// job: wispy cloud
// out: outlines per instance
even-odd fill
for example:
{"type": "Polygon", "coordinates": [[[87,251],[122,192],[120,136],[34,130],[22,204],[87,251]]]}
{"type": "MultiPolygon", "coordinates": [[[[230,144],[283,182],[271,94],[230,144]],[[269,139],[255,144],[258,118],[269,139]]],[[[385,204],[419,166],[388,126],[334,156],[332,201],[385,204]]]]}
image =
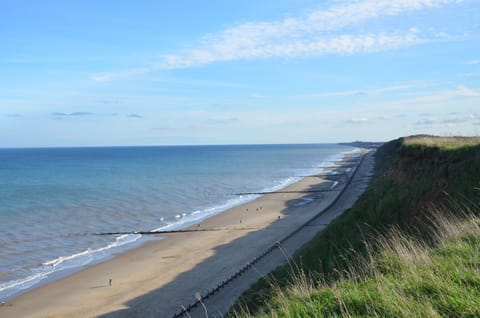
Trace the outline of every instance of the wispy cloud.
{"type": "Polygon", "coordinates": [[[380,109],[399,112],[409,111],[413,113],[422,113],[422,115],[431,115],[439,112],[440,109],[445,112],[448,110],[457,109],[465,112],[475,106],[471,106],[480,101],[480,87],[468,87],[463,84],[457,84],[453,87],[446,89],[444,87],[431,90],[421,91],[411,94],[407,94],[407,98],[397,98],[390,100],[370,101],[361,103],[364,110],[376,110],[380,109]]]}
{"type": "Polygon", "coordinates": [[[97,103],[102,104],[108,105],[119,104],[120,102],[119,100],[111,99],[113,100],[107,99],[103,99],[105,100],[98,100],[97,103]]]}
{"type": "Polygon", "coordinates": [[[11,114],[7,114],[7,117],[13,118],[17,118],[21,117],[21,115],[17,113],[13,113],[11,114]]]}
{"type": "Polygon", "coordinates": [[[302,97],[336,97],[334,96],[343,97],[369,95],[375,95],[397,91],[406,90],[413,88],[418,88],[431,86],[433,82],[429,81],[413,81],[410,82],[382,87],[370,88],[366,88],[354,90],[338,91],[321,93],[305,95],[302,97]]]}
{"type": "Polygon", "coordinates": [[[459,114],[454,115],[448,116],[448,117],[441,120],[441,123],[445,124],[449,124],[466,123],[474,121],[480,119],[480,116],[477,114],[467,114],[463,115],[459,114]]]}
{"type": "Polygon", "coordinates": [[[98,74],[92,77],[93,80],[100,81],[105,81],[164,70],[182,69],[201,66],[215,62],[257,58],[282,57],[292,57],[335,54],[348,55],[359,53],[369,53],[390,50],[421,43],[429,41],[418,36],[411,31],[406,34],[385,34],[353,35],[343,35],[317,39],[313,40],[295,40],[291,42],[283,43],[267,43],[254,47],[242,47],[244,44],[236,43],[223,43],[213,44],[207,48],[193,50],[182,54],[165,56],[163,63],[146,67],[129,70],[123,72],[98,74]]]}
{"type": "Polygon", "coordinates": [[[363,116],[353,117],[345,121],[348,124],[352,124],[373,123],[378,123],[384,121],[391,120],[397,118],[401,118],[405,116],[401,115],[381,115],[377,114],[375,115],[373,114],[368,116],[363,116]]]}
{"type": "MultiPolygon", "coordinates": [[[[365,0],[336,5],[324,10],[316,10],[307,15],[299,17],[270,22],[249,22],[215,33],[206,35],[202,38],[199,46],[180,52],[164,56],[162,61],[156,64],[120,72],[106,73],[94,75],[93,79],[99,81],[105,81],[158,71],[196,67],[216,62],[260,58],[283,57],[289,58],[307,56],[313,56],[334,54],[345,55],[376,52],[396,49],[430,41],[440,36],[434,34],[423,38],[415,27],[403,32],[383,32],[367,34],[333,34],[332,31],[340,31],[345,28],[366,21],[381,17],[394,16],[406,13],[461,2],[457,0],[394,0],[388,1],[365,0]]],[[[439,37],[444,38],[445,34],[439,37]]]]}
{"type": "Polygon", "coordinates": [[[232,88],[253,88],[253,86],[244,83],[228,82],[224,82],[207,80],[189,79],[183,79],[168,77],[163,78],[149,79],[149,81],[154,82],[163,82],[171,84],[191,85],[194,86],[219,87],[232,88]]]}
{"type": "Polygon", "coordinates": [[[434,119],[430,118],[423,118],[414,123],[417,126],[430,126],[438,123],[438,121],[434,119]]]}
{"type": "Polygon", "coordinates": [[[346,121],[346,123],[353,124],[359,124],[368,122],[368,118],[364,117],[354,117],[356,118],[352,118],[346,121]]]}
{"type": "Polygon", "coordinates": [[[480,72],[469,72],[471,73],[466,73],[462,74],[462,76],[470,78],[479,77],[480,77],[480,72]]]}
{"type": "Polygon", "coordinates": [[[50,115],[57,117],[68,117],[85,116],[89,116],[94,115],[94,113],[88,112],[74,112],[68,113],[58,112],[54,112],[50,115]]]}
{"type": "Polygon", "coordinates": [[[130,118],[134,118],[139,119],[143,118],[143,116],[138,114],[128,114],[127,117],[130,118]]]}
{"type": "Polygon", "coordinates": [[[232,117],[228,118],[208,118],[205,122],[206,124],[211,125],[225,125],[233,123],[238,122],[240,119],[236,117],[232,117]]]}
{"type": "Polygon", "coordinates": [[[339,91],[322,93],[314,94],[307,95],[307,97],[341,97],[358,96],[367,95],[368,93],[364,90],[348,90],[346,91],[339,91]]]}
{"type": "Polygon", "coordinates": [[[426,116],[417,121],[414,125],[421,126],[440,126],[444,127],[453,126],[459,124],[463,124],[470,123],[474,125],[480,120],[480,113],[460,113],[456,112],[452,113],[442,116],[435,116],[437,117],[430,116],[426,116]]]}
{"type": "Polygon", "coordinates": [[[470,88],[467,88],[467,87],[463,85],[459,85],[456,91],[458,95],[468,97],[476,97],[480,96],[480,92],[470,88]]]}
{"type": "Polygon", "coordinates": [[[468,61],[467,61],[463,64],[470,65],[480,65],[480,60],[470,60],[468,61]]]}

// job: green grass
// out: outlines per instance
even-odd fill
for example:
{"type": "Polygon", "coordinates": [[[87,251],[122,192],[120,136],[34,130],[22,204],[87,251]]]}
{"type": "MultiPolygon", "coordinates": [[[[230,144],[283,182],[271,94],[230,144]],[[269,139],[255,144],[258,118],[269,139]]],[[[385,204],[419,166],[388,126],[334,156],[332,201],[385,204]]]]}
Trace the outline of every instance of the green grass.
{"type": "Polygon", "coordinates": [[[480,218],[471,216],[464,221],[454,217],[438,217],[430,231],[437,241],[434,247],[421,240],[414,240],[397,230],[393,230],[376,238],[372,243],[376,247],[369,247],[367,257],[356,255],[355,266],[350,266],[335,282],[327,283],[319,276],[308,276],[301,270],[296,273],[296,282],[283,289],[271,284],[275,292],[268,306],[263,311],[253,314],[239,310],[232,317],[306,317],[470,317],[480,317],[480,218]]]}
{"type": "MultiPolygon", "coordinates": [[[[291,291],[299,278],[298,272],[308,278],[308,285],[304,278],[301,283],[314,291],[310,295],[324,295],[328,298],[334,295],[338,300],[337,290],[328,288],[345,284],[357,284],[356,280],[351,281],[345,278],[345,273],[358,273],[351,268],[358,264],[359,257],[366,259],[373,253],[364,242],[377,242],[394,228],[406,238],[434,246],[437,240],[429,225],[439,211],[448,208],[452,211],[476,211],[480,201],[480,140],[476,138],[439,138],[428,136],[415,136],[395,140],[383,145],[376,153],[375,177],[367,190],[352,208],[348,210],[297,252],[292,261],[296,266],[283,266],[255,284],[234,307],[235,312],[245,308],[255,316],[278,307],[282,295],[300,297],[291,291]],[[331,286],[324,290],[324,286],[331,286]]],[[[355,307],[361,295],[374,299],[373,303],[381,302],[378,297],[394,297],[394,295],[379,294],[372,289],[373,285],[363,282],[357,286],[350,286],[351,293],[344,295],[351,305],[355,307]]],[[[388,263],[386,259],[382,259],[386,266],[400,271],[402,267],[395,262],[388,263]]],[[[410,291],[406,285],[399,289],[393,289],[392,293],[410,291]]],[[[272,317],[291,317],[276,311],[272,317]]],[[[435,306],[418,315],[431,316],[423,313],[434,312],[435,306]]],[[[393,279],[388,279],[385,286],[394,283],[393,279]]],[[[425,282],[422,289],[433,288],[425,282]]],[[[453,304],[456,300],[451,296],[448,302],[453,304]]],[[[338,314],[338,310],[327,314],[334,316],[338,314]]],[[[310,317],[299,314],[293,317],[310,317]]],[[[389,311],[387,315],[398,316],[389,311]]],[[[387,251],[378,255],[388,255],[387,251]]],[[[364,314],[351,314],[358,317],[364,314]]],[[[298,298],[300,303],[306,300],[298,298]]],[[[381,259],[375,264],[382,264],[381,259]]],[[[416,301],[423,303],[424,299],[416,301]]],[[[301,310],[307,310],[301,306],[301,310]]]]}
{"type": "Polygon", "coordinates": [[[458,137],[460,136],[452,137],[443,137],[423,135],[415,136],[408,137],[404,139],[404,144],[408,146],[428,147],[433,148],[437,148],[443,150],[448,151],[471,147],[475,147],[480,145],[480,137],[458,137]]]}

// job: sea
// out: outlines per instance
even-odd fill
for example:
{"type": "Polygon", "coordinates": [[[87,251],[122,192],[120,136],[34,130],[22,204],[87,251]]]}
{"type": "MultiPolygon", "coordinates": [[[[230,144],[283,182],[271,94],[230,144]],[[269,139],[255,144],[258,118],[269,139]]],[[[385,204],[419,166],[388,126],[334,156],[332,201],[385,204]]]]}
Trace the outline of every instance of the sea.
{"type": "Polygon", "coordinates": [[[319,173],[333,162],[358,149],[347,146],[334,144],[300,144],[296,145],[246,145],[188,146],[49,148],[15,149],[0,149],[0,301],[9,300],[31,289],[110,258],[116,254],[138,246],[153,238],[149,235],[131,234],[98,236],[91,233],[167,230],[179,229],[192,225],[235,206],[255,199],[257,195],[236,195],[243,192],[259,192],[280,189],[301,179],[301,176],[319,173]]]}

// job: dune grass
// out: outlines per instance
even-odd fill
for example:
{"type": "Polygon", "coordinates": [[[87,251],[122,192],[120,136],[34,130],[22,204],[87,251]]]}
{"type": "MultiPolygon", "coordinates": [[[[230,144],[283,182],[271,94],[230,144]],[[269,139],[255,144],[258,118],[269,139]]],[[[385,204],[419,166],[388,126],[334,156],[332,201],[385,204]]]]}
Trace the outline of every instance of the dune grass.
{"type": "Polygon", "coordinates": [[[280,288],[274,283],[270,283],[275,292],[268,306],[261,312],[251,314],[244,308],[232,313],[230,317],[270,317],[274,318],[313,317],[480,317],[480,218],[473,216],[461,219],[454,216],[445,217],[436,215],[430,227],[430,237],[435,239],[435,244],[411,237],[396,229],[378,237],[367,246],[367,256],[358,254],[350,267],[342,271],[341,276],[334,283],[326,283],[320,275],[308,275],[297,266],[294,283],[286,288],[280,288]]]}

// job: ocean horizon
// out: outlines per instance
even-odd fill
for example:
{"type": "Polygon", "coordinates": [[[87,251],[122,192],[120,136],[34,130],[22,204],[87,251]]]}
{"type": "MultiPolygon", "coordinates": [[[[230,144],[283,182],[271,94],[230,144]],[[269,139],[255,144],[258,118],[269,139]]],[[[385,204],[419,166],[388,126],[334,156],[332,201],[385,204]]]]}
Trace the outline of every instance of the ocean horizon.
{"type": "Polygon", "coordinates": [[[237,193],[270,191],[280,189],[301,179],[301,176],[318,173],[348,152],[357,151],[353,147],[336,144],[276,144],[268,145],[155,146],[105,147],[4,148],[0,150],[0,275],[0,300],[5,301],[40,285],[110,258],[115,254],[137,246],[150,239],[137,234],[112,236],[93,236],[92,232],[127,232],[181,229],[197,223],[230,208],[255,199],[258,195],[235,195],[237,193]]]}

